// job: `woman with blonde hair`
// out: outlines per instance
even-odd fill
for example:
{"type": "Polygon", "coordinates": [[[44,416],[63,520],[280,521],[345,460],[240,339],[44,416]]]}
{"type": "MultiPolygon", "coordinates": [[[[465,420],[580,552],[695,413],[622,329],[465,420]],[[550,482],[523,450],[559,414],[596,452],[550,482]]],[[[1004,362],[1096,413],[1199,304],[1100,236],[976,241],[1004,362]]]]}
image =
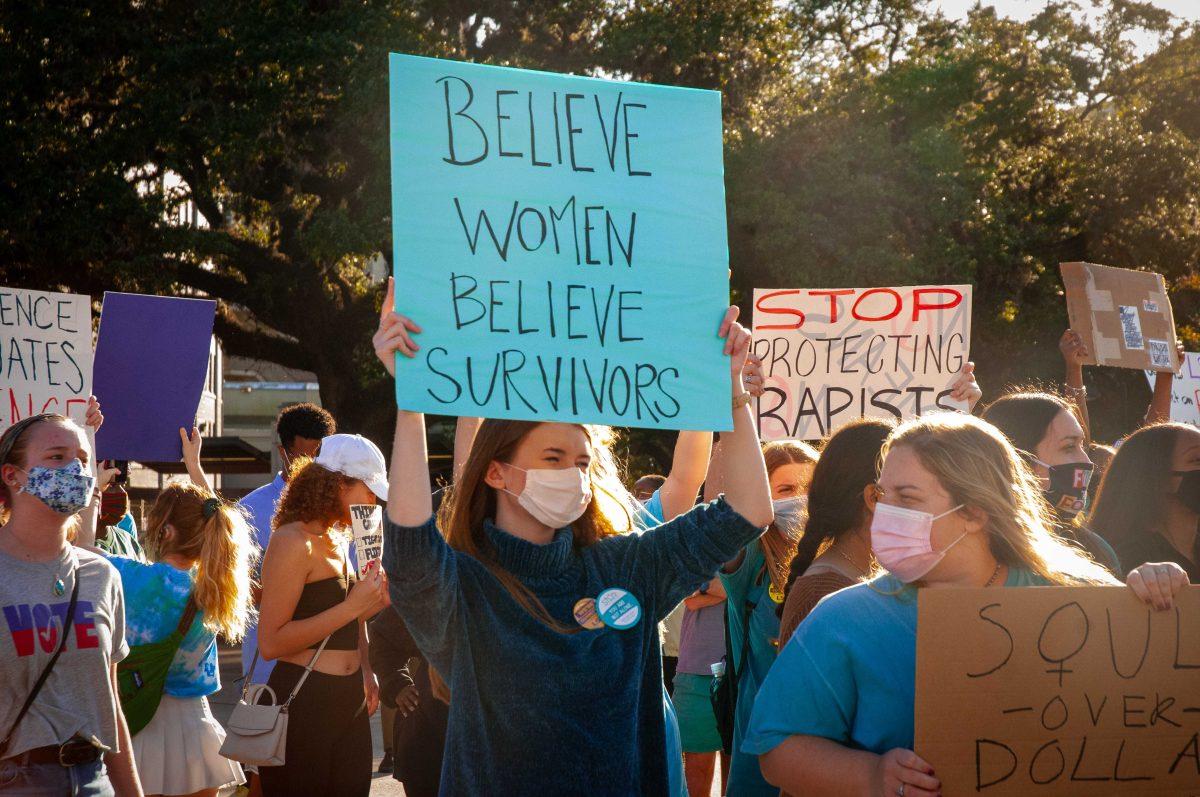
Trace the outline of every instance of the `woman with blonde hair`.
{"type": "Polygon", "coordinates": [[[386,467],[381,452],[372,442],[358,435],[336,434],[323,439],[316,459],[297,458],[273,519],[273,530],[263,563],[257,654],[278,661],[266,683],[279,705],[291,699],[284,765],[258,768],[264,795],[368,795],[371,777],[371,741],[369,719],[379,704],[379,687],[368,661],[368,641],[365,623],[386,605],[386,582],[375,562],[361,581],[351,567],[348,548],[352,504],[374,504],[387,495],[386,467]]]}
{"type": "MultiPolygon", "coordinates": [[[[759,755],[765,778],[791,794],[933,796],[941,787],[930,766],[913,752],[917,594],[923,588],[1105,585],[1117,583],[1109,573],[1081,550],[1056,537],[1038,479],[1004,436],[990,424],[963,414],[936,414],[901,424],[885,443],[879,482],[866,490],[874,512],[871,528],[873,554],[889,573],[831,595],[814,609],[782,652],[760,692],[744,749],[759,755]]],[[[1161,608],[1187,580],[1175,565],[1146,564],[1130,575],[1130,586],[1145,601],[1161,608]],[[1159,588],[1159,575],[1171,588],[1159,588]]]]}
{"type": "MultiPolygon", "coordinates": [[[[433,518],[424,419],[420,413],[398,411],[385,526],[384,557],[393,603],[434,669],[445,679],[452,695],[441,785],[442,794],[664,794],[668,788],[661,661],[656,623],[772,521],[769,488],[741,374],[750,338],[730,309],[719,329],[731,367],[711,379],[731,379],[733,432],[725,437],[730,471],[725,497],[640,534],[621,533],[630,527],[629,498],[612,468],[608,432],[581,424],[485,419],[438,527],[433,518]]],[[[416,323],[392,312],[393,296],[390,285],[374,345],[382,364],[394,373],[396,353],[414,356],[416,323]]]]}
{"type": "MultiPolygon", "coordinates": [[[[805,442],[789,440],[767,443],[762,449],[772,495],[774,521],[768,531],[750,542],[718,574],[726,600],[726,677],[736,680],[731,759],[726,792],[733,797],[759,794],[772,797],[779,792],[763,780],[756,757],[740,752],[758,690],[776,657],[780,625],[778,610],[783,601],[791,560],[795,555],[807,513],[807,490],[819,455],[805,442]]],[[[718,445],[710,464],[709,477],[705,487],[706,496],[718,494],[728,471],[722,445],[718,445]]]]}
{"type": "Polygon", "coordinates": [[[197,483],[169,484],[158,496],[145,521],[141,537],[149,562],[116,555],[106,555],[121,577],[126,601],[126,637],[132,646],[148,646],[165,641],[178,630],[181,634],[163,684],[161,700],[146,724],[133,735],[133,750],[142,786],[148,795],[193,795],[212,797],[222,788],[245,782],[241,767],[218,754],[226,734],[210,711],[207,697],[220,690],[217,635],[234,642],[240,640],[253,616],[250,569],[258,551],[242,513],[197,483]]]}
{"type": "MultiPolygon", "coordinates": [[[[0,435],[0,517],[0,612],[7,631],[0,640],[0,792],[60,796],[83,793],[138,797],[142,794],[131,748],[129,732],[117,698],[117,665],[130,652],[125,636],[125,599],[116,570],[98,554],[72,546],[68,538],[77,532],[82,539],[94,539],[100,497],[91,470],[91,449],[85,429],[61,414],[37,414],[17,421],[0,435]]],[[[93,397],[88,404],[88,425],[98,429],[102,418],[93,397]]]]}

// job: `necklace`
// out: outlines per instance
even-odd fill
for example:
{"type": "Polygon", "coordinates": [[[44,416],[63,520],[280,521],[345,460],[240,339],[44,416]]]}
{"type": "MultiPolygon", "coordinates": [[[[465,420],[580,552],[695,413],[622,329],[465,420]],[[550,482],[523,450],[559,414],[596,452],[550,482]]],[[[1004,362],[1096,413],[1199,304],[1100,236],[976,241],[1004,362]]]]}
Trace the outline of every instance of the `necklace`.
{"type": "Polygon", "coordinates": [[[993,585],[997,578],[1001,569],[1001,565],[998,561],[991,575],[983,587],[989,587],[993,585]]]}
{"type": "MultiPolygon", "coordinates": [[[[52,592],[56,597],[60,597],[64,595],[66,591],[66,585],[59,571],[60,562],[56,561],[50,563],[52,570],[53,579],[52,586],[52,592]]],[[[19,551],[22,560],[30,563],[34,562],[24,550],[19,551]]]]}
{"type": "Polygon", "coordinates": [[[865,571],[857,565],[853,559],[843,550],[837,548],[837,552],[859,575],[861,577],[866,575],[865,571]]]}

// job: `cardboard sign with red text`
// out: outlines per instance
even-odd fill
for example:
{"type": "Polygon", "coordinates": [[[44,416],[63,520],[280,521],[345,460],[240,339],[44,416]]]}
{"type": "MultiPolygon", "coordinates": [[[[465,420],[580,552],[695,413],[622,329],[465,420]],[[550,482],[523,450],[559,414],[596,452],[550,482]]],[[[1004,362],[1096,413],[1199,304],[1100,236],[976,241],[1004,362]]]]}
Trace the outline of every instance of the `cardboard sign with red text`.
{"type": "Polygon", "coordinates": [[[83,424],[88,398],[92,389],[93,358],[90,297],[82,295],[0,287],[0,364],[3,376],[0,384],[0,432],[25,417],[41,413],[60,413],[83,424]]]}
{"type": "Polygon", "coordinates": [[[1200,795],[1200,586],[1189,586],[1176,597],[1176,607],[1158,612],[1139,601],[1127,587],[968,589],[922,589],[919,594],[914,750],[934,767],[946,797],[981,794],[1003,797],[1019,795],[1200,795]]]}
{"type": "Polygon", "coordinates": [[[820,439],[847,422],[863,417],[912,418],[934,409],[966,409],[962,403],[950,399],[950,388],[970,353],[972,286],[966,285],[840,289],[755,289],[753,352],[763,360],[765,391],[757,403],[757,421],[761,439],[820,439]]]}

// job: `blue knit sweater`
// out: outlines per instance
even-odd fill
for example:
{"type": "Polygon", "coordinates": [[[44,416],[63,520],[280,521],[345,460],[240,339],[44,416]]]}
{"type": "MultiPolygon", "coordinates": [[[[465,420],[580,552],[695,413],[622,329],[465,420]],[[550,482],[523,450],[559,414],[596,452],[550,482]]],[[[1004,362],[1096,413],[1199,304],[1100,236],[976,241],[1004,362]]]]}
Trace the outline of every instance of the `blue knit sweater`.
{"type": "Polygon", "coordinates": [[[574,626],[573,607],[580,598],[597,596],[606,587],[622,587],[638,598],[643,610],[642,621],[627,631],[600,629],[565,635],[549,629],[525,611],[481,562],[448,546],[432,521],[410,529],[386,522],[383,560],[393,602],[428,661],[448,682],[452,695],[441,788],[442,795],[662,795],[667,793],[661,658],[656,623],[761,532],[720,499],[644,533],[611,537],[587,548],[575,548],[570,528],[559,531],[548,545],[535,545],[512,536],[488,523],[486,530],[500,564],[527,586],[557,621],[574,626]]]}

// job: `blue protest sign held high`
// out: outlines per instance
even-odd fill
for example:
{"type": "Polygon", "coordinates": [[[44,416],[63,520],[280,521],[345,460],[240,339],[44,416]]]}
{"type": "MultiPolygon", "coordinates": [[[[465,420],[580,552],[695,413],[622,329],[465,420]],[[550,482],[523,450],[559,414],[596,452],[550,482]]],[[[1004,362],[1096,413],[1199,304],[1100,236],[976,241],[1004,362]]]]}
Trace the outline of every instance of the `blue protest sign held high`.
{"type": "Polygon", "coordinates": [[[391,54],[390,59],[391,148],[396,309],[423,327],[417,358],[397,358],[396,389],[400,408],[439,414],[586,422],[679,429],[730,429],[728,371],[716,331],[728,301],[728,264],[723,177],[720,95],[716,92],[612,81],[391,54]]]}

